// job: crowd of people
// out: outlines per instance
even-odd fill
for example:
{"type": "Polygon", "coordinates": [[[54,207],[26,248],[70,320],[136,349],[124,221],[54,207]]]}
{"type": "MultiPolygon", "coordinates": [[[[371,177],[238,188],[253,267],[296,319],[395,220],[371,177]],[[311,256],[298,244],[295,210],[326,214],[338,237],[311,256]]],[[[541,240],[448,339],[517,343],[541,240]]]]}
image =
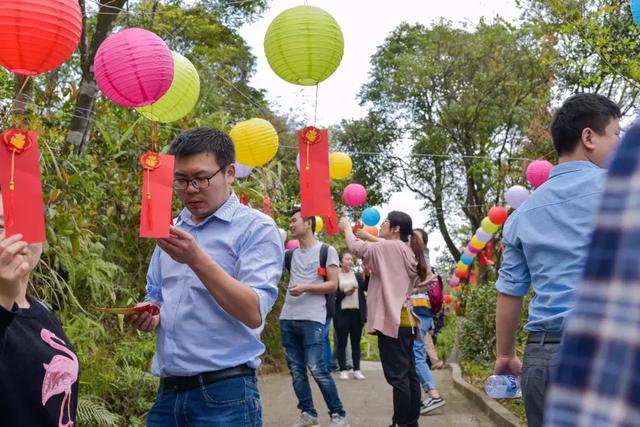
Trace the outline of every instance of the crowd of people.
{"type": "MultiPolygon", "coordinates": [[[[392,210],[382,223],[378,238],[353,228],[346,216],[339,219],[347,249],[339,254],[334,247],[315,239],[315,216],[303,217],[299,208],[290,212],[290,234],[301,243],[298,249],[286,252],[274,219],[240,203],[232,189],[235,176],[233,144],[227,134],[211,128],[196,128],[179,134],[168,151],[175,156],[174,189],[184,207],[172,225],[170,238],[159,239],[148,268],[145,304],[153,304],[159,310],[128,316],[127,321],[133,328],[156,333],[156,350],[151,371],[161,379],[156,399],[147,416],[147,426],[262,426],[262,406],[256,373],[265,348],[259,336],[278,296],[278,284],[284,269],[290,275],[279,320],[281,335],[299,413],[290,420],[295,427],[320,426],[309,383],[309,372],[320,389],[331,420],[330,427],[350,425],[332,373],[334,354],[338,362],[337,379],[367,381],[361,369],[360,344],[363,332],[376,335],[383,373],[393,392],[392,426],[417,426],[420,416],[444,405],[428,366],[441,367],[431,337],[440,278],[430,268],[426,232],[414,228],[410,215],[392,210]],[[332,322],[335,333],[334,352],[328,343],[332,322]]],[[[635,425],[640,405],[636,389],[638,297],[629,286],[638,280],[635,209],[640,157],[639,128],[632,128],[612,164],[607,182],[606,168],[618,144],[621,112],[616,104],[601,95],[578,94],[566,100],[554,115],[550,130],[559,159],[548,181],[508,218],[502,239],[505,247],[497,284],[495,373],[520,376],[529,426],[635,425]],[[523,302],[531,287],[533,292],[526,329],[527,341],[522,364],[516,353],[516,340],[523,302]],[[586,267],[586,282],[578,291],[586,267]],[[599,398],[614,404],[597,405],[599,398]]],[[[0,235],[0,412],[5,425],[48,426],[74,426],[77,405],[79,361],[59,322],[47,305],[28,294],[29,275],[39,261],[43,246],[26,244],[20,235],[0,235]]]]}

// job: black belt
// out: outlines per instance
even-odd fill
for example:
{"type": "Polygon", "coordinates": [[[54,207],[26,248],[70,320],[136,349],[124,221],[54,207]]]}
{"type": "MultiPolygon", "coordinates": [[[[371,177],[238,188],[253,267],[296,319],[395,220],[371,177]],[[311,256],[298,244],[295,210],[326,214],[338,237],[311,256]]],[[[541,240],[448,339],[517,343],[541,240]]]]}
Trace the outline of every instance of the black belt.
{"type": "Polygon", "coordinates": [[[560,344],[562,337],[562,332],[536,332],[528,334],[527,344],[560,344]]]}
{"type": "Polygon", "coordinates": [[[241,376],[255,376],[255,370],[245,364],[238,366],[217,371],[207,372],[198,375],[190,376],[182,376],[161,378],[161,385],[166,389],[177,391],[183,391],[199,387],[203,385],[209,384],[223,380],[241,376]]]}

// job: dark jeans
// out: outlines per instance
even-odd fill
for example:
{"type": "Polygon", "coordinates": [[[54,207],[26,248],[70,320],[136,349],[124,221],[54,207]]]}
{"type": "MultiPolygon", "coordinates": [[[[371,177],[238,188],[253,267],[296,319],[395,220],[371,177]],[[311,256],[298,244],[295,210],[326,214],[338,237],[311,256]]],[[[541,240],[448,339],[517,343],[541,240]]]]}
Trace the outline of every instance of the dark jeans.
{"type": "Polygon", "coordinates": [[[294,391],[298,399],[298,407],[301,412],[306,412],[313,416],[317,416],[317,412],[314,407],[311,390],[307,375],[307,368],[309,369],[322,393],[330,414],[337,414],[344,416],[345,412],[332,376],[326,367],[323,352],[324,325],[317,322],[301,320],[280,320],[281,336],[286,355],[287,363],[292,376],[294,391]]]}
{"type": "Polygon", "coordinates": [[[347,342],[350,336],[353,366],[354,371],[360,370],[360,343],[363,326],[359,309],[346,309],[341,311],[340,327],[336,328],[338,341],[337,346],[338,360],[339,366],[341,371],[347,370],[346,353],[347,342]]]}
{"type": "Polygon", "coordinates": [[[379,353],[386,381],[393,387],[393,404],[394,408],[393,423],[409,427],[418,427],[418,420],[420,415],[421,393],[420,384],[416,373],[413,349],[414,334],[411,327],[400,327],[398,338],[392,338],[379,333],[378,338],[379,353]]]}
{"type": "Polygon", "coordinates": [[[522,392],[528,426],[533,427],[543,426],[545,397],[549,384],[550,372],[557,366],[557,356],[560,346],[559,344],[544,344],[532,343],[526,345],[523,360],[521,383],[522,392]]]}
{"type": "Polygon", "coordinates": [[[256,376],[242,376],[224,380],[183,391],[177,391],[166,389],[161,385],[158,391],[157,398],[148,415],[147,422],[147,427],[226,427],[230,426],[247,427],[262,427],[261,405],[256,376]]]}

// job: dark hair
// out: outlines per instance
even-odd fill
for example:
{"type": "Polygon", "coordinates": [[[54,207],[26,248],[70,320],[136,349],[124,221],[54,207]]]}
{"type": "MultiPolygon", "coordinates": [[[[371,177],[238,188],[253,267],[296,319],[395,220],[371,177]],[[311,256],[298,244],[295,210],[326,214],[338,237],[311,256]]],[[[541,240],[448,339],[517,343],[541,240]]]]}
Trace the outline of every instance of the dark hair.
{"type": "Polygon", "coordinates": [[[580,141],[582,133],[585,128],[590,128],[599,135],[603,135],[612,118],[621,118],[621,110],[615,103],[606,97],[598,94],[581,93],[569,97],[555,113],[551,125],[551,132],[555,150],[559,156],[574,153],[580,141]]]}
{"type": "MultiPolygon", "coordinates": [[[[316,221],[316,217],[314,216],[309,216],[305,217],[303,216],[302,218],[304,222],[311,222],[311,229],[313,234],[315,234],[316,221]]],[[[301,208],[299,207],[295,207],[291,210],[290,215],[291,217],[297,213],[301,213],[301,208]]]]}
{"type": "Polygon", "coordinates": [[[400,211],[391,211],[387,217],[390,228],[396,227],[396,226],[400,228],[400,240],[404,242],[408,242],[414,254],[418,264],[417,271],[418,269],[418,275],[421,280],[425,280],[427,276],[426,262],[424,258],[424,245],[419,242],[416,238],[411,238],[414,233],[412,229],[412,218],[407,214],[400,211]]]}
{"type": "Polygon", "coordinates": [[[342,261],[344,256],[348,254],[353,256],[352,252],[351,252],[347,250],[344,250],[339,253],[339,259],[341,263],[342,261]]]}
{"type": "Polygon", "coordinates": [[[420,228],[417,228],[413,230],[413,231],[421,236],[423,242],[425,247],[427,246],[428,240],[428,234],[424,230],[420,228]]]}
{"type": "Polygon", "coordinates": [[[235,149],[231,139],[226,133],[214,128],[203,127],[199,128],[194,128],[183,132],[174,139],[171,144],[168,153],[174,155],[178,158],[204,153],[213,153],[219,166],[224,167],[236,162],[235,161],[235,149]]]}

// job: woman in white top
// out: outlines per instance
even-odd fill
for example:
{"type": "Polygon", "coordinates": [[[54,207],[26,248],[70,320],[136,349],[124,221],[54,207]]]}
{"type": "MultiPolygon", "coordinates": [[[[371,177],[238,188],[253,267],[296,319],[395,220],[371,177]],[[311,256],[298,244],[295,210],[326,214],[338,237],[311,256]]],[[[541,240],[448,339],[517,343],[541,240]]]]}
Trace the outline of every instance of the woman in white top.
{"type": "Polygon", "coordinates": [[[360,343],[363,327],[366,321],[366,315],[367,311],[365,293],[368,281],[363,278],[361,274],[353,271],[354,259],[350,252],[342,252],[340,256],[341,268],[339,272],[339,286],[336,295],[336,312],[334,318],[334,325],[337,335],[337,351],[340,370],[340,380],[346,380],[350,378],[346,365],[346,348],[348,339],[350,338],[354,371],[353,378],[361,380],[366,379],[360,370],[360,343]]]}

